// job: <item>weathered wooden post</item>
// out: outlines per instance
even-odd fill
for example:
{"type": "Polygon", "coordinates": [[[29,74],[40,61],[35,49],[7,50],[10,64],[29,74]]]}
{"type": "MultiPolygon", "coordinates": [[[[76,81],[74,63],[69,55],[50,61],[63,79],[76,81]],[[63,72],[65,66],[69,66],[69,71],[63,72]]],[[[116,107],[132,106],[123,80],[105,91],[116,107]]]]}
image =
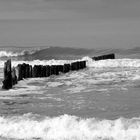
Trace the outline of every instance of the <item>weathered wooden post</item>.
{"type": "Polygon", "coordinates": [[[46,77],[49,77],[51,74],[51,68],[48,64],[46,67],[46,77]]]}
{"type": "Polygon", "coordinates": [[[38,65],[38,71],[37,69],[38,73],[38,77],[42,77],[42,66],[40,65],[38,65]]]}
{"type": "Polygon", "coordinates": [[[8,59],[6,63],[5,61],[4,68],[4,79],[2,88],[4,89],[8,89],[12,88],[12,77],[11,64],[11,59],[9,59],[9,61],[8,59]]]}
{"type": "Polygon", "coordinates": [[[59,65],[56,65],[56,73],[54,74],[59,75],[59,65]]]}
{"type": "Polygon", "coordinates": [[[30,66],[31,65],[27,64],[27,75],[29,79],[30,77],[30,66]]]}
{"type": "Polygon", "coordinates": [[[18,84],[17,83],[17,77],[15,68],[13,66],[12,71],[12,85],[18,84]]]}
{"type": "Polygon", "coordinates": [[[46,77],[46,66],[42,66],[42,77],[46,77]]]}
{"type": "Polygon", "coordinates": [[[82,69],[83,67],[82,63],[84,62],[82,61],[80,61],[79,64],[79,69],[82,69]]]}
{"type": "Polygon", "coordinates": [[[63,73],[64,67],[63,65],[57,65],[57,69],[58,73],[57,71],[58,75],[59,73],[63,73]]]}
{"type": "Polygon", "coordinates": [[[69,67],[71,67],[70,64],[64,64],[63,72],[65,73],[69,72],[71,68],[69,67]]]}
{"type": "Polygon", "coordinates": [[[32,75],[34,79],[36,76],[37,70],[37,66],[35,64],[32,71],[32,75]]]}
{"type": "Polygon", "coordinates": [[[22,72],[21,75],[22,73],[22,78],[26,78],[26,64],[24,62],[21,66],[21,70],[22,72]]]}
{"type": "Polygon", "coordinates": [[[29,78],[30,78],[34,77],[32,75],[32,67],[33,66],[29,65],[29,78]]]}
{"type": "Polygon", "coordinates": [[[71,62],[71,69],[72,71],[77,70],[78,66],[77,67],[77,62],[73,62],[72,64],[71,62]]]}
{"type": "Polygon", "coordinates": [[[19,81],[23,79],[22,74],[22,68],[21,64],[18,64],[17,68],[18,72],[18,81],[19,81]]]}
{"type": "Polygon", "coordinates": [[[65,68],[63,68],[63,72],[66,73],[67,71],[67,65],[65,63],[63,67],[65,68]]]}
{"type": "Polygon", "coordinates": [[[46,77],[46,66],[42,66],[42,77],[46,77]]]}
{"type": "Polygon", "coordinates": [[[103,56],[92,57],[92,59],[96,61],[108,59],[115,59],[115,54],[113,52],[112,54],[102,55],[103,56]]]}
{"type": "Polygon", "coordinates": [[[29,78],[29,64],[25,64],[25,78],[29,78]]]}
{"type": "Polygon", "coordinates": [[[82,62],[82,69],[86,68],[86,61],[82,61],[81,64],[82,62]]]}
{"type": "Polygon", "coordinates": [[[64,71],[64,66],[63,65],[59,65],[59,72],[63,73],[62,72],[64,71]]]}
{"type": "Polygon", "coordinates": [[[80,66],[80,61],[77,61],[77,69],[80,70],[81,69],[80,66]]]}
{"type": "Polygon", "coordinates": [[[51,66],[51,75],[55,75],[55,69],[56,71],[55,65],[51,65],[50,68],[51,66]]]}

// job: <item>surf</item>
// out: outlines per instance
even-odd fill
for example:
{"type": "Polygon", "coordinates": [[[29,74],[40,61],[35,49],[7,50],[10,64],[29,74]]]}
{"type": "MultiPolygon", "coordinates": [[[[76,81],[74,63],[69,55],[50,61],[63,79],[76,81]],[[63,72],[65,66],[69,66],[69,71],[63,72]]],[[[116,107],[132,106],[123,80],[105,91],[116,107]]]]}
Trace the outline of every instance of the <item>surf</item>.
{"type": "Polygon", "coordinates": [[[114,120],[99,120],[95,118],[86,118],[88,119],[78,117],[76,116],[67,115],[67,114],[56,117],[43,117],[29,113],[21,116],[6,117],[2,116],[0,118],[0,136],[4,138],[11,139],[9,138],[18,139],[24,139],[29,140],[33,139],[50,140],[92,140],[90,139],[97,140],[119,140],[117,139],[124,140],[139,140],[140,138],[140,118],[133,118],[129,119],[125,118],[121,118],[114,120]]]}

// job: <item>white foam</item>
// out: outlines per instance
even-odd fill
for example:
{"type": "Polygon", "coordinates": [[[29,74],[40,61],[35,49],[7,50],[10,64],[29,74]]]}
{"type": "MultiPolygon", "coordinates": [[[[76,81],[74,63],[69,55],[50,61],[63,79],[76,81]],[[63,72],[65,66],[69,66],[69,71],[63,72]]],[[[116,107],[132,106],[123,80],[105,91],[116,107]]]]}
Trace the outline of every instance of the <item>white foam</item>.
{"type": "Polygon", "coordinates": [[[0,136],[6,138],[27,139],[25,140],[39,138],[43,140],[96,140],[139,140],[140,138],[140,118],[136,118],[128,119],[122,118],[115,120],[98,120],[94,118],[85,119],[76,117],[76,116],[65,115],[57,117],[51,118],[50,117],[40,118],[40,120],[38,116],[34,116],[30,114],[25,114],[27,115],[6,118],[1,116],[0,119],[0,136]]]}
{"type": "Polygon", "coordinates": [[[20,52],[6,51],[2,50],[1,52],[0,50],[0,58],[3,57],[15,57],[29,54],[33,54],[35,51],[40,50],[38,49],[36,50],[31,50],[27,51],[29,50],[24,50],[20,52]]]}
{"type": "Polygon", "coordinates": [[[8,57],[17,56],[21,54],[14,52],[16,53],[9,51],[0,51],[0,57],[8,57]]]}
{"type": "MultiPolygon", "coordinates": [[[[111,59],[105,60],[95,61],[91,59],[91,58],[87,56],[88,57],[83,57],[82,59],[72,60],[54,60],[56,59],[48,60],[41,60],[25,61],[12,61],[12,66],[17,66],[19,64],[26,63],[32,65],[32,66],[37,65],[58,65],[69,64],[76,61],[86,61],[87,63],[87,67],[101,68],[108,67],[140,67],[140,59],[111,59]]],[[[0,61],[0,67],[3,67],[4,65],[4,61],[0,61]]],[[[17,55],[16,53],[15,55],[17,55]]]]}
{"type": "Polygon", "coordinates": [[[81,85],[82,86],[78,86],[70,88],[69,88],[66,90],[65,91],[70,93],[74,93],[85,92],[83,91],[87,88],[85,87],[81,85]]]}
{"type": "Polygon", "coordinates": [[[57,82],[49,82],[47,83],[48,87],[57,87],[63,85],[63,83],[57,82]]]}
{"type": "Polygon", "coordinates": [[[112,59],[104,60],[96,61],[89,59],[87,62],[87,66],[90,67],[99,68],[114,67],[120,67],[118,68],[123,67],[140,67],[140,59],[112,59]]]}
{"type": "MultiPolygon", "coordinates": [[[[38,85],[30,84],[31,85],[27,85],[33,81],[36,82],[37,79],[37,81],[40,80],[36,78],[34,79],[25,79],[21,81],[17,82],[19,83],[15,85],[13,89],[7,90],[1,90],[0,93],[0,98],[4,98],[2,97],[8,98],[6,97],[11,98],[17,98],[14,96],[18,95],[21,95],[28,94],[26,95],[31,94],[43,94],[42,86],[38,85]]],[[[40,82],[41,84],[41,81],[40,82]]]]}

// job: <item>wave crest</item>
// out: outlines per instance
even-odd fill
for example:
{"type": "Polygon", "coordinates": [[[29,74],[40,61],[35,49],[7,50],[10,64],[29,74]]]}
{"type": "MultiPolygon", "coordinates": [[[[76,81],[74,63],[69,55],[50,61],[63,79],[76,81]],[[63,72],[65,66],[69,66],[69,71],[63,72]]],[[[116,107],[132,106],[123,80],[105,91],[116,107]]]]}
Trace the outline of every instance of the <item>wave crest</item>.
{"type": "Polygon", "coordinates": [[[29,114],[27,114],[22,116],[16,117],[17,116],[8,118],[0,117],[0,136],[4,137],[5,138],[28,139],[33,139],[54,140],[92,140],[90,139],[97,140],[119,140],[117,139],[124,140],[139,140],[140,138],[140,118],[136,118],[128,119],[122,118],[115,120],[98,120],[94,118],[84,119],[75,116],[65,115],[57,117],[51,118],[49,117],[41,118],[37,116],[29,114]]]}
{"type": "Polygon", "coordinates": [[[7,57],[14,57],[23,56],[30,55],[36,52],[35,50],[27,51],[29,50],[24,50],[20,52],[6,51],[0,51],[0,58],[7,57]]]}
{"type": "Polygon", "coordinates": [[[90,58],[88,58],[87,61],[87,66],[90,67],[100,68],[109,67],[140,67],[140,59],[112,59],[114,60],[110,59],[106,60],[95,61],[90,58]]]}
{"type": "Polygon", "coordinates": [[[19,53],[15,53],[10,51],[0,51],[0,57],[11,57],[21,55],[19,53]]]}

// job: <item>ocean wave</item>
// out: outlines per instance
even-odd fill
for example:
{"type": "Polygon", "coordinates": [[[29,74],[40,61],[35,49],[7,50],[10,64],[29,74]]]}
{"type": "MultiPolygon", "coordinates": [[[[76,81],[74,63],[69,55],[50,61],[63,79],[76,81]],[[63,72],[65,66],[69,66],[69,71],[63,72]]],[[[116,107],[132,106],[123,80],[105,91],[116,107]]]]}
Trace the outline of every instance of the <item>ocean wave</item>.
{"type": "Polygon", "coordinates": [[[102,68],[107,67],[105,68],[110,67],[120,67],[118,68],[123,67],[140,67],[140,59],[128,59],[130,58],[126,59],[128,58],[118,59],[111,59],[105,60],[95,61],[90,58],[86,57],[85,60],[87,60],[87,66],[89,67],[102,68]]]}
{"type": "Polygon", "coordinates": [[[82,56],[84,55],[88,55],[91,51],[84,49],[65,48],[59,47],[54,47],[38,48],[34,47],[36,48],[24,48],[24,51],[23,48],[15,48],[11,49],[13,48],[5,49],[3,48],[0,52],[0,58],[17,57],[19,59],[23,59],[24,57],[24,60],[35,60],[37,59],[42,60],[59,59],[66,59],[70,58],[68,59],[80,58],[81,54],[82,56]]]}
{"type": "Polygon", "coordinates": [[[19,53],[8,51],[0,51],[0,57],[12,57],[17,56],[22,54],[20,53],[19,53]]]}
{"type": "Polygon", "coordinates": [[[10,51],[0,51],[0,58],[7,57],[14,57],[23,56],[30,55],[36,52],[35,50],[27,51],[28,50],[24,50],[20,52],[10,51]]]}
{"type": "Polygon", "coordinates": [[[0,57],[12,57],[25,56],[25,59],[31,57],[33,61],[34,60],[37,59],[41,60],[46,59],[46,60],[53,59],[63,59],[80,58],[82,56],[89,55],[87,56],[102,55],[106,54],[115,53],[118,57],[118,55],[124,58],[125,56],[129,56],[131,58],[135,57],[139,59],[140,47],[136,47],[131,49],[91,49],[77,48],[73,48],[55,47],[48,47],[43,46],[41,47],[8,47],[8,50],[4,48],[0,52],[0,57]]]}
{"type": "Polygon", "coordinates": [[[75,116],[65,115],[60,116],[51,118],[52,117],[41,117],[37,115],[30,114],[26,114],[22,116],[4,117],[0,116],[0,136],[7,139],[24,139],[28,140],[31,139],[52,140],[139,140],[140,138],[140,118],[133,118],[131,119],[121,118],[114,120],[101,120],[94,118],[83,119],[75,116]]]}
{"type": "MultiPolygon", "coordinates": [[[[113,59],[103,60],[97,61],[91,60],[93,59],[87,56],[84,57],[80,59],[70,60],[57,60],[53,59],[47,60],[38,60],[38,59],[30,61],[18,60],[20,61],[16,60],[13,60],[12,62],[12,66],[16,67],[19,64],[26,63],[32,65],[32,66],[37,65],[61,65],[65,64],[69,63],[67,64],[77,61],[86,61],[87,67],[99,68],[110,67],[133,67],[137,68],[135,67],[140,67],[140,59],[131,59],[127,58],[119,59],[113,59]]],[[[3,67],[5,61],[0,61],[0,67],[3,67]]]]}

